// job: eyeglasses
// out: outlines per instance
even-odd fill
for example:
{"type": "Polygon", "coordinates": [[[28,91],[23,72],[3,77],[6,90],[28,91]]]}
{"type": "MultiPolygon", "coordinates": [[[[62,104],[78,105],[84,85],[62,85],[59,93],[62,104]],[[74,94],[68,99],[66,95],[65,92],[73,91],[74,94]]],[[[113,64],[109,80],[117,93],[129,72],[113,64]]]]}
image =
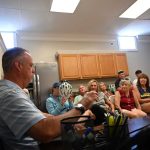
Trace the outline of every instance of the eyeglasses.
{"type": "Polygon", "coordinates": [[[123,79],[129,81],[129,78],[125,78],[123,79]]]}

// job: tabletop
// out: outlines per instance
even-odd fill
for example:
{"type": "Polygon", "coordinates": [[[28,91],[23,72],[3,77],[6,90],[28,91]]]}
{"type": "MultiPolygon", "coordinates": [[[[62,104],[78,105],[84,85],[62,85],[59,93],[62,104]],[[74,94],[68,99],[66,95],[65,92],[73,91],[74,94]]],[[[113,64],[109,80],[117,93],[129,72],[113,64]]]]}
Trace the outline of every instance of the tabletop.
{"type": "Polygon", "coordinates": [[[128,127],[130,135],[133,136],[134,135],[144,128],[147,128],[145,127],[150,126],[150,116],[149,115],[145,117],[144,117],[129,119],[128,122],[128,127]]]}

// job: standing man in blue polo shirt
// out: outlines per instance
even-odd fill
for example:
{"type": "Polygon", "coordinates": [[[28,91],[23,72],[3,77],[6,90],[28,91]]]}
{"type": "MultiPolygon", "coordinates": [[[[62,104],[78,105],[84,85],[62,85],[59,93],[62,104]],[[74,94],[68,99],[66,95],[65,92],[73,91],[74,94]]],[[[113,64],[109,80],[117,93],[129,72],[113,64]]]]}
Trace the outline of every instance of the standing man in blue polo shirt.
{"type": "MultiPolygon", "coordinates": [[[[39,150],[39,142],[48,142],[60,135],[61,131],[60,124],[60,120],[71,116],[80,115],[81,111],[75,108],[68,112],[62,115],[54,116],[46,113],[42,113],[32,102],[27,94],[23,90],[30,82],[34,73],[33,63],[32,58],[28,51],[24,49],[17,47],[6,51],[3,55],[2,60],[2,64],[4,75],[4,79],[0,81],[0,140],[2,144],[4,150],[39,150]]],[[[90,106],[98,97],[96,92],[88,92],[80,103],[86,111],[90,106]]]]}

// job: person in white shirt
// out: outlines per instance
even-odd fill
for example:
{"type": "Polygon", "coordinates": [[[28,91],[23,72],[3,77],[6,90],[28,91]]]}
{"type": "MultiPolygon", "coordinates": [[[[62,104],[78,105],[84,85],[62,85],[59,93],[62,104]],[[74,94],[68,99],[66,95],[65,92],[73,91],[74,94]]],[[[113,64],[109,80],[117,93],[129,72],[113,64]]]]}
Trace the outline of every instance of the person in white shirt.
{"type": "Polygon", "coordinates": [[[82,99],[84,95],[87,91],[86,87],[84,85],[80,85],[79,88],[79,95],[77,95],[74,99],[74,105],[75,105],[82,99]]]}
{"type": "Polygon", "coordinates": [[[137,70],[136,69],[135,74],[137,78],[135,79],[134,79],[132,83],[135,88],[137,85],[137,80],[140,75],[142,72],[141,70],[137,70]]]}

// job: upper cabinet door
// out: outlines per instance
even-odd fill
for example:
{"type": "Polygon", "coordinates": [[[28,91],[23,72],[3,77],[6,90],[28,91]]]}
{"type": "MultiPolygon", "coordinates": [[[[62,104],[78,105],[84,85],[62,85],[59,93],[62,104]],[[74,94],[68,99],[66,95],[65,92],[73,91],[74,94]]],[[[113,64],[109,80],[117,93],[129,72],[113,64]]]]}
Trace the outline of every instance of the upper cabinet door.
{"type": "Polygon", "coordinates": [[[110,53],[112,54],[108,53],[105,53],[107,54],[100,54],[99,57],[99,64],[101,71],[101,76],[104,77],[111,77],[116,76],[116,71],[115,58],[114,54],[110,53]]]}
{"type": "Polygon", "coordinates": [[[100,72],[98,64],[98,59],[97,54],[82,54],[80,55],[81,67],[81,72],[82,78],[93,78],[100,77],[100,72]]]}
{"type": "Polygon", "coordinates": [[[58,61],[59,65],[60,77],[61,80],[70,79],[79,79],[81,78],[80,71],[80,67],[79,63],[80,63],[79,55],[73,54],[60,54],[59,57],[58,61]]]}
{"type": "Polygon", "coordinates": [[[128,67],[127,58],[125,53],[118,53],[116,54],[115,55],[116,65],[117,71],[120,70],[126,71],[124,72],[126,73],[124,74],[129,75],[128,67]]]}
{"type": "Polygon", "coordinates": [[[58,64],[59,68],[60,78],[62,80],[70,80],[83,79],[94,78],[109,77],[113,77],[117,75],[117,71],[120,70],[124,70],[127,76],[129,74],[128,70],[128,66],[126,54],[124,53],[102,53],[100,54],[59,54],[58,64]]]}

